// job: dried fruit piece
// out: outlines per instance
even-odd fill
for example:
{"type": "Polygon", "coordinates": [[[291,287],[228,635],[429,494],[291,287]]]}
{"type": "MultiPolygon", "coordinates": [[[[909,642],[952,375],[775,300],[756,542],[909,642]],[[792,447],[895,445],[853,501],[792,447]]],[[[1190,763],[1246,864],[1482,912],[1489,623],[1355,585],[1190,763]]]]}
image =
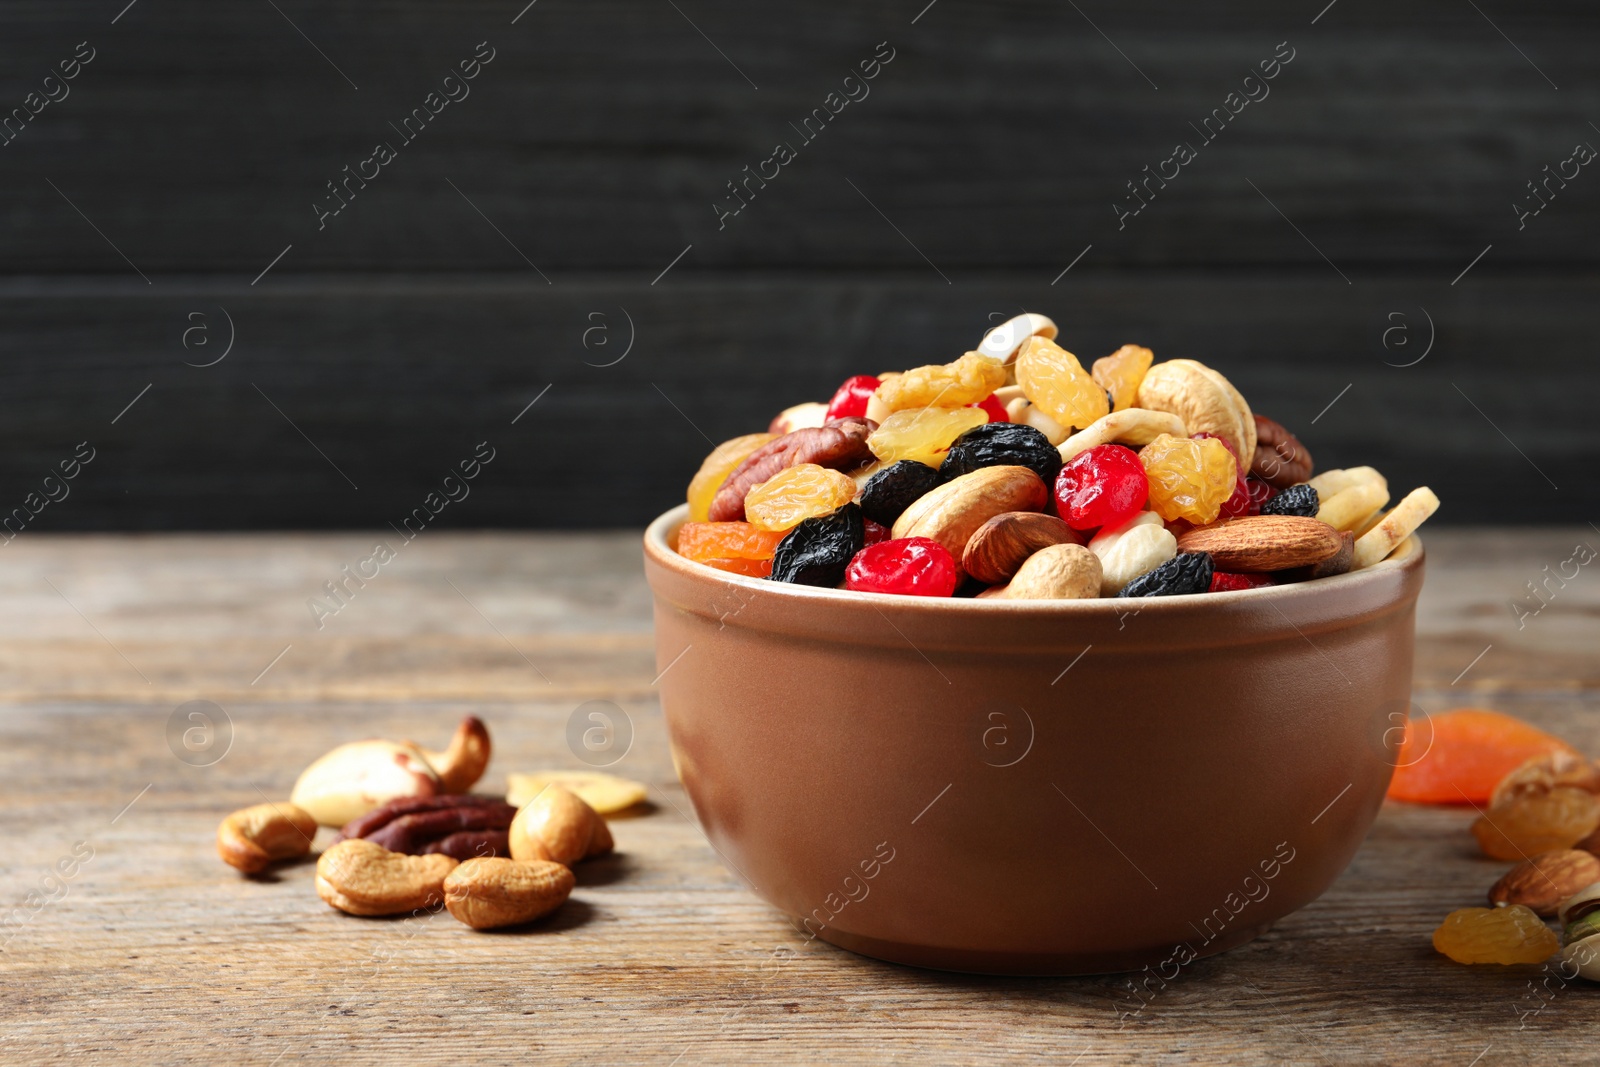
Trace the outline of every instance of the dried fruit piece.
{"type": "Polygon", "coordinates": [[[1547,792],[1557,786],[1567,785],[1593,793],[1600,793],[1600,768],[1583,757],[1563,749],[1530,758],[1504,777],[1496,786],[1490,798],[1490,808],[1500,808],[1518,794],[1547,792]]]}
{"type": "Polygon", "coordinates": [[[1030,426],[1005,422],[991,422],[966,431],[951,444],[939,469],[942,479],[949,480],[985,466],[1011,465],[1029,467],[1048,485],[1063,465],[1058,452],[1042,432],[1030,426]]]}
{"type": "Polygon", "coordinates": [[[687,491],[688,515],[689,522],[702,522],[707,519],[711,503],[718,490],[730,474],[755,450],[777,438],[768,432],[741,436],[721,443],[704,459],[700,468],[691,481],[687,491]]]}
{"type": "Polygon", "coordinates": [[[1600,826],[1600,796],[1569,786],[1558,786],[1545,793],[1515,795],[1506,805],[1482,815],[1473,823],[1472,830],[1482,851],[1493,858],[1511,861],[1524,859],[1552,849],[1569,849],[1600,826]]]}
{"type": "Polygon", "coordinates": [[[1064,428],[1085,428],[1110,412],[1110,405],[1104,389],[1083,368],[1075,356],[1045,337],[1033,336],[1023,343],[1015,361],[1017,380],[1030,402],[1064,428]]]}
{"type": "Polygon", "coordinates": [[[1518,905],[1498,908],[1465,908],[1452,912],[1434,932],[1432,940],[1436,950],[1459,963],[1531,964],[1544,961],[1560,947],[1559,939],[1531,909],[1518,905]]]}
{"type": "Polygon", "coordinates": [[[1259,513],[1263,515],[1317,517],[1321,506],[1317,490],[1308,484],[1302,483],[1285,488],[1261,506],[1259,513]]]}
{"type": "Polygon", "coordinates": [[[1137,453],[1114,443],[1094,447],[1078,455],[1062,467],[1054,483],[1054,492],[1058,514],[1075,530],[1089,530],[1104,527],[1119,527],[1145,508],[1149,493],[1149,480],[1137,453]]]}
{"type": "Polygon", "coordinates": [[[869,478],[861,490],[858,501],[866,518],[889,528],[912,503],[941,484],[943,479],[938,470],[923,463],[912,460],[900,460],[883,468],[869,478]]]}
{"type": "Polygon", "coordinates": [[[897,411],[889,415],[869,437],[867,443],[873,455],[885,463],[903,460],[913,460],[938,468],[950,444],[965,432],[988,422],[988,414],[979,408],[962,407],[952,408],[924,407],[897,411]]]}
{"type": "Polygon", "coordinates": [[[865,518],[863,522],[864,530],[864,547],[868,547],[891,539],[893,533],[889,527],[865,518]]]}
{"type": "Polygon", "coordinates": [[[990,423],[1006,423],[1010,421],[1005,407],[993,393],[989,397],[974,406],[984,411],[987,415],[990,423]]]}
{"type": "Polygon", "coordinates": [[[1263,574],[1234,573],[1214,571],[1208,592],[1238,591],[1255,588],[1271,587],[1274,583],[1272,579],[1263,574]]]}
{"type": "Polygon", "coordinates": [[[1207,553],[1181,553],[1153,570],[1129,582],[1117,596],[1125,597],[1169,596],[1208,592],[1214,570],[1211,558],[1207,553]]]}
{"type": "Polygon", "coordinates": [[[1419,803],[1454,804],[1485,804],[1501,780],[1528,759],[1556,751],[1577,752],[1564,741],[1511,716],[1489,710],[1468,708],[1449,711],[1407,724],[1405,735],[1394,760],[1397,769],[1387,794],[1389,799],[1419,803]]]}
{"type": "Polygon", "coordinates": [[[939,543],[923,536],[885,541],[862,549],[851,561],[846,572],[846,588],[857,591],[917,596],[949,597],[953,594],[959,582],[958,566],[950,553],[939,543]]]}
{"type": "Polygon", "coordinates": [[[868,375],[857,375],[849,378],[839,386],[826,408],[824,421],[847,417],[865,417],[868,402],[881,383],[879,378],[868,375]]]}
{"type": "Polygon", "coordinates": [[[1382,561],[1402,543],[1439,507],[1440,501],[1429,487],[1423,486],[1414,490],[1405,497],[1374,526],[1356,540],[1352,569],[1359,569],[1382,561]]]}
{"type": "Polygon", "coordinates": [[[1216,520],[1223,504],[1234,492],[1236,480],[1236,465],[1228,448],[1217,438],[1187,439],[1163,434],[1139,451],[1139,457],[1149,480],[1149,501],[1151,509],[1168,521],[1184,519],[1198,526],[1206,525],[1216,520]]]}
{"type": "Polygon", "coordinates": [[[745,513],[749,524],[768,531],[787,531],[806,519],[831,514],[856,496],[856,484],[848,475],[814,464],[801,464],[781,470],[770,479],[752,487],[745,497],[745,513]]]}
{"type": "Polygon", "coordinates": [[[517,808],[525,806],[551,785],[559,785],[580,798],[600,815],[611,815],[645,801],[647,794],[646,786],[639,782],[597,771],[548,770],[524,774],[508,774],[506,802],[517,808]]]}
{"type": "Polygon", "coordinates": [[[809,463],[843,471],[853,470],[871,457],[866,442],[875,425],[865,418],[843,418],[825,426],[798,430],[770,441],[749,454],[728,476],[713,498],[708,515],[711,521],[731,521],[744,519],[744,499],[750,488],[789,467],[809,463]]]}
{"type": "Polygon", "coordinates": [[[1506,873],[1488,892],[1490,904],[1518,904],[1528,907],[1542,917],[1554,917],[1563,903],[1579,890],[1600,880],[1600,859],[1586,851],[1569,849],[1547,851],[1533,855],[1506,873]]]}
{"type": "Polygon", "coordinates": [[[920,408],[956,408],[979,403],[1006,383],[1006,371],[1001,364],[977,352],[968,352],[955,362],[945,365],[929,365],[915,368],[881,384],[874,395],[888,412],[920,408]]]}
{"type": "Polygon", "coordinates": [[[710,562],[714,560],[757,560],[770,559],[783,536],[783,531],[769,531],[748,522],[707,522],[703,523],[686,523],[679,529],[677,547],[678,554],[698,562],[710,562]]]}
{"type": "Polygon", "coordinates": [[[1115,352],[1094,362],[1091,372],[1093,380],[1111,395],[1112,411],[1121,411],[1134,405],[1140,384],[1153,363],[1153,351],[1147,348],[1131,344],[1122,346],[1115,352]]]}
{"type": "Polygon", "coordinates": [[[800,584],[831,587],[839,584],[850,561],[864,546],[864,527],[860,506],[850,502],[829,516],[806,519],[793,529],[779,546],[773,561],[772,580],[800,584]]]}

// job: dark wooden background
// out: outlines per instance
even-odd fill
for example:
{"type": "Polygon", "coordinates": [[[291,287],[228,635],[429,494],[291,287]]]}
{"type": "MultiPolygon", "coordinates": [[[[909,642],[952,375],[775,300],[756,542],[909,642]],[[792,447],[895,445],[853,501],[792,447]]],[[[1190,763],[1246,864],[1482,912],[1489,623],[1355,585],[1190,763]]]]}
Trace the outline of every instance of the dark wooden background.
{"type": "Polygon", "coordinates": [[[844,375],[955,358],[993,321],[1024,308],[1051,313],[1085,362],[1129,340],[1215,364],[1263,411],[1296,428],[1324,466],[1374,462],[1401,491],[1427,481],[1445,498],[1439,522],[1594,521],[1600,375],[1594,341],[1600,168],[1586,167],[1521,231],[1511,204],[1582,141],[1600,145],[1599,10],[1578,0],[1229,5],[971,0],[749,4],[715,0],[390,0],[190,2],[171,0],[14,0],[0,7],[0,111],[17,107],[84,40],[98,55],[0,156],[0,514],[9,513],[84,439],[98,451],[66,499],[36,516],[28,530],[380,527],[409,513],[482,440],[497,458],[438,522],[452,526],[635,526],[675,500],[710,442],[762,427],[778,407],[827,395],[844,375]],[[1271,86],[1120,232],[1112,206],[1145,164],[1153,166],[1284,40],[1296,53],[1271,86]],[[389,130],[484,40],[496,54],[461,100],[406,146],[389,130]],[[895,60],[808,146],[790,130],[884,40],[895,60]],[[382,139],[400,155],[319,233],[311,203],[382,139]],[[783,139],[800,155],[721,231],[711,205],[783,139]]]}

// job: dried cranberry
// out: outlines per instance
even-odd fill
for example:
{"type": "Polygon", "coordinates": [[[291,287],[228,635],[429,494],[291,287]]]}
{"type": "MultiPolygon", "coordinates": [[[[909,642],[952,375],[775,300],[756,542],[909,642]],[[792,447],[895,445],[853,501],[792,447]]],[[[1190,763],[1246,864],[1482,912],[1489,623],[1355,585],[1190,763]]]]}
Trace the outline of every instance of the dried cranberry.
{"type": "Polygon", "coordinates": [[[846,588],[850,590],[904,595],[948,597],[953,595],[959,580],[957,565],[949,552],[939,543],[923,536],[886,541],[864,548],[853,557],[846,571],[846,588]]]}
{"type": "Polygon", "coordinates": [[[1009,423],[1010,420],[1004,406],[994,394],[990,394],[986,399],[972,406],[978,407],[987,413],[989,417],[989,423],[1009,423]]]}
{"type": "Polygon", "coordinates": [[[1078,455],[1061,469],[1055,481],[1055,495],[1059,514],[1072,528],[1080,530],[1118,526],[1143,509],[1148,497],[1148,478],[1137,454],[1131,450],[1114,444],[1098,445],[1078,455]]]}
{"type": "Polygon", "coordinates": [[[1233,591],[1271,586],[1274,584],[1271,578],[1263,574],[1254,574],[1219,572],[1214,572],[1208,592],[1233,591]]]}
{"type": "Polygon", "coordinates": [[[889,540],[891,536],[890,528],[868,519],[864,519],[865,545],[869,547],[876,544],[889,540]]]}
{"type": "Polygon", "coordinates": [[[846,417],[861,417],[865,415],[868,401],[881,383],[877,377],[865,375],[857,375],[846,380],[836,391],[829,403],[824,421],[846,417]]]}
{"type": "Polygon", "coordinates": [[[1263,506],[1277,495],[1278,491],[1275,487],[1263,480],[1257,478],[1252,475],[1246,478],[1248,492],[1250,497],[1250,509],[1248,513],[1252,515],[1259,515],[1263,506]]]}

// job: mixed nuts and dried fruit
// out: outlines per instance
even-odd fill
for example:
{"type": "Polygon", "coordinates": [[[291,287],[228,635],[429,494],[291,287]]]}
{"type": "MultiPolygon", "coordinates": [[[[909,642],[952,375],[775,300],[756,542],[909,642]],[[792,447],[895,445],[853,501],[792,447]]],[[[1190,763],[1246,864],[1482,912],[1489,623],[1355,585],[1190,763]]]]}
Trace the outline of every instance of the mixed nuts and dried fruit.
{"type": "Polygon", "coordinates": [[[1388,797],[1414,803],[1470,805],[1480,813],[1470,828],[1483,854],[1498,861],[1519,861],[1487,890],[1488,907],[1468,907],[1451,912],[1433,934],[1434,948],[1458,963],[1543,964],[1558,950],[1573,974],[1600,981],[1600,844],[1600,767],[1566,742],[1513,717],[1483,709],[1459,709],[1408,723],[1397,756],[1397,766],[1388,797]],[[1548,918],[1559,918],[1560,936],[1545,923],[1548,918]]]}
{"type": "Polygon", "coordinates": [[[803,403],[779,413],[766,431],[726,440],[708,455],[687,489],[688,521],[679,529],[676,550],[690,560],[731,573],[792,583],[915,596],[1050,599],[1163,596],[1240,590],[1334,576],[1387,558],[1439,505],[1431,489],[1416,488],[1389,511],[1388,482],[1370,466],[1315,475],[1310,453],[1285,426],[1253,412],[1239,391],[1214,369],[1188,358],[1155,363],[1151,349],[1127,344],[1087,369],[1055,341],[1058,327],[1043,315],[1024,314],[1001,325],[955,362],[845,380],[828,403],[803,403]]]}
{"type": "Polygon", "coordinates": [[[603,815],[622,811],[646,799],[644,785],[598,772],[549,771],[511,777],[506,798],[469,794],[489,764],[492,743],[483,722],[465,717],[446,751],[429,751],[409,741],[378,739],[343,744],[317,760],[302,773],[288,801],[255,805],[227,815],[218,827],[217,850],[223,861],[247,874],[259,874],[271,865],[308,856],[320,826],[338,827],[338,834],[317,859],[315,885],[320,898],[335,909],[357,916],[388,916],[444,908],[466,925],[479,930],[528,923],[561,907],[575,887],[572,865],[613,851],[613,836],[603,815]]]}

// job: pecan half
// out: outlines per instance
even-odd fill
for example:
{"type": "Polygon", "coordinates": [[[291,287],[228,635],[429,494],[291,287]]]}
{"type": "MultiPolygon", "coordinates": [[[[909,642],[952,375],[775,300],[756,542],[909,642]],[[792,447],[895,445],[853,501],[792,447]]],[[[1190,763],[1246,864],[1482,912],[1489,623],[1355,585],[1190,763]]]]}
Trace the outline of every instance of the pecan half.
{"type": "Polygon", "coordinates": [[[744,519],[744,497],[753,486],[792,466],[809,463],[847,472],[854,467],[873,459],[865,441],[877,425],[866,418],[850,417],[834,420],[824,426],[802,429],[786,434],[758,448],[743,460],[728,476],[712,501],[709,511],[709,521],[738,521],[744,519]]]}
{"type": "Polygon", "coordinates": [[[1312,457],[1303,444],[1281,424],[1265,416],[1254,415],[1257,439],[1250,473],[1279,489],[1308,481],[1314,470],[1312,457]]]}
{"type": "Polygon", "coordinates": [[[518,810],[498,798],[468,795],[398,799],[346,825],[334,842],[356,839],[368,840],[393,852],[412,855],[443,854],[462,860],[480,856],[510,855],[508,832],[518,810]]]}

